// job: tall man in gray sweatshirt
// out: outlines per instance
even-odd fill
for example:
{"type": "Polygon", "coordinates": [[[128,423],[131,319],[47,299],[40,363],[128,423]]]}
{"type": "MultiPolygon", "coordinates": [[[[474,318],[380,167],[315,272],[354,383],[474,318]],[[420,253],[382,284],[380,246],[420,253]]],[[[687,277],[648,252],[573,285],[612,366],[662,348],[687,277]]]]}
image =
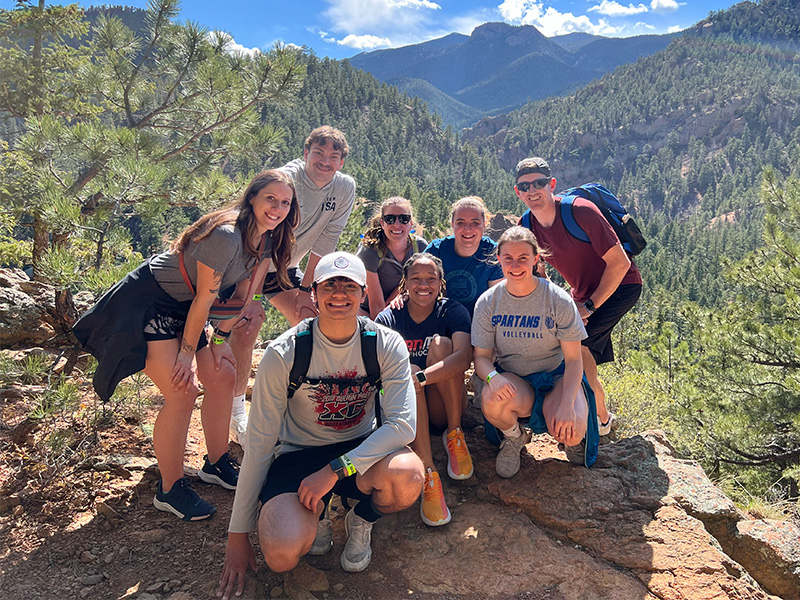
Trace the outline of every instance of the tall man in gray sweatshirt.
{"type": "MultiPolygon", "coordinates": [[[[354,203],[356,184],[353,178],[340,172],[349,150],[345,135],[340,131],[328,125],[314,129],[305,140],[303,158],[293,160],[280,168],[293,178],[300,210],[300,223],[295,232],[296,246],[291,259],[288,272],[293,288],[283,291],[278,283],[272,265],[264,284],[263,292],[274,306],[279,309],[293,327],[303,318],[315,316],[317,311],[311,299],[311,286],[316,265],[322,257],[335,251],[341,233],[347,222],[354,203]],[[305,273],[299,269],[299,262],[310,253],[305,273]]],[[[230,431],[232,440],[243,444],[247,423],[244,401],[252,360],[252,352],[265,315],[261,302],[252,302],[234,327],[230,341],[237,363],[237,373],[230,431]]]]}

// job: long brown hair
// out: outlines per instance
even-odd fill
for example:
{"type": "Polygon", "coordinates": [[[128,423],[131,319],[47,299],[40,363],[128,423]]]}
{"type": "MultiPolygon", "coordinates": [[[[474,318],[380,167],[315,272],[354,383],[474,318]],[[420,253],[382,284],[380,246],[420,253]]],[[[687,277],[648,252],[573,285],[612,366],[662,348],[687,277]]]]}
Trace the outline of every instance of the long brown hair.
{"type": "MultiPolygon", "coordinates": [[[[382,202],[377,212],[368,223],[367,229],[363,235],[362,243],[364,247],[371,248],[375,248],[381,258],[387,255],[389,250],[386,244],[386,238],[381,223],[384,212],[387,207],[395,205],[407,205],[413,221],[413,209],[409,200],[403,197],[398,196],[394,196],[386,199],[382,202]]],[[[409,231],[407,245],[413,247],[415,240],[414,234],[409,231]]]]}
{"type": "Polygon", "coordinates": [[[279,284],[285,288],[292,287],[287,271],[293,249],[295,245],[294,230],[299,223],[300,216],[294,183],[289,175],[277,169],[271,169],[258,174],[253,178],[244,192],[236,202],[202,217],[182,232],[171,248],[172,252],[178,253],[183,251],[191,241],[197,243],[209,236],[213,230],[222,225],[236,225],[240,230],[244,249],[247,254],[258,261],[258,243],[253,244],[252,239],[257,228],[257,224],[253,214],[251,200],[265,187],[271,183],[278,182],[287,185],[292,191],[292,203],[287,217],[272,231],[272,247],[271,256],[279,284]]]}

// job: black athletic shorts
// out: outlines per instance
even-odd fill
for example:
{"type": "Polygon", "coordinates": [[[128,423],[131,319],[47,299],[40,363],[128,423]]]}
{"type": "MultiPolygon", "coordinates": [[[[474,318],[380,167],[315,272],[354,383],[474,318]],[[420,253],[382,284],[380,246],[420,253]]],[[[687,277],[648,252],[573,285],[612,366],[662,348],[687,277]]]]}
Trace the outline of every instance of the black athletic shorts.
{"type": "MultiPolygon", "coordinates": [[[[333,460],[359,446],[367,437],[365,437],[329,445],[306,448],[280,455],[272,463],[259,496],[260,502],[265,503],[272,498],[284,493],[296,493],[302,480],[322,468],[333,460]]],[[[360,496],[354,495],[353,490],[358,490],[355,486],[355,474],[337,482],[333,489],[322,498],[326,505],[334,492],[338,495],[361,500],[369,496],[359,492],[360,496]]]]}
{"type": "Polygon", "coordinates": [[[589,349],[598,365],[614,361],[614,355],[611,337],[612,330],[625,314],[635,305],[639,298],[642,290],[642,284],[620,285],[617,289],[589,318],[585,326],[588,337],[582,341],[582,345],[589,349]]]}
{"type": "MultiPolygon", "coordinates": [[[[271,272],[267,274],[263,287],[263,294],[268,295],[274,295],[283,291],[287,291],[279,284],[276,272],[271,272]]],[[[288,268],[287,273],[292,287],[287,289],[294,289],[300,286],[304,277],[304,273],[298,267],[288,268]]]]}

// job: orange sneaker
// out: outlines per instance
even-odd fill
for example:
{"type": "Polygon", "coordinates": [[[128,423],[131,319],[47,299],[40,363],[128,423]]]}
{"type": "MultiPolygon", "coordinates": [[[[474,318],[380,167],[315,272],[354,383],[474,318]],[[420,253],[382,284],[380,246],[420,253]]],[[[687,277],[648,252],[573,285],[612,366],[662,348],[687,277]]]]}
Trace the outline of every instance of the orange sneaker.
{"type": "Polygon", "coordinates": [[[464,480],[470,478],[473,474],[473,463],[462,431],[459,427],[450,432],[444,432],[442,438],[448,457],[447,471],[450,478],[456,480],[464,480]]]}
{"type": "Polygon", "coordinates": [[[451,519],[451,514],[446,504],[440,478],[438,472],[428,468],[426,472],[425,477],[422,497],[420,505],[420,514],[424,523],[430,526],[439,526],[447,524],[451,519]]]}

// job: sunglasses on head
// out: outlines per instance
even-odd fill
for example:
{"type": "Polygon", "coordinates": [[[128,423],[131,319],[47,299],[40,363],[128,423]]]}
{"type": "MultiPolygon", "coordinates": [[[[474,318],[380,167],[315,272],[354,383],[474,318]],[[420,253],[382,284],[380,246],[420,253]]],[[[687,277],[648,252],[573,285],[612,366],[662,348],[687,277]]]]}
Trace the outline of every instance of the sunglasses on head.
{"type": "Polygon", "coordinates": [[[409,214],[401,214],[397,215],[391,214],[387,214],[382,216],[383,221],[388,224],[391,225],[395,223],[395,220],[399,220],[401,224],[405,225],[411,222],[412,216],[409,214]]]}
{"type": "Polygon", "coordinates": [[[552,178],[542,178],[527,182],[519,182],[515,185],[520,192],[527,192],[531,189],[540,190],[547,186],[550,182],[552,178]]]}

